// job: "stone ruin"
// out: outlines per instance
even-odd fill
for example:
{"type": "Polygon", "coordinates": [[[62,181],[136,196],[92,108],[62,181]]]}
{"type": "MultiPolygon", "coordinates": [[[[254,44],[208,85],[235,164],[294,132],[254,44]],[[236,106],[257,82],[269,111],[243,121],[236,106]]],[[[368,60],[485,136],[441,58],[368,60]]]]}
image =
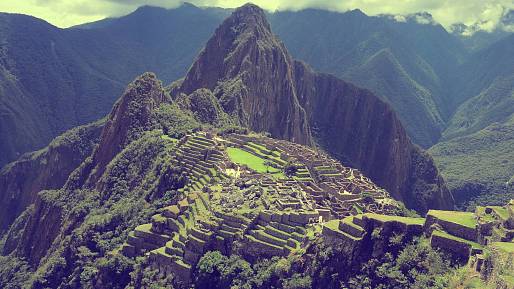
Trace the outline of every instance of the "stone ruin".
{"type": "Polygon", "coordinates": [[[186,186],[176,191],[181,197],[176,203],[160,209],[152,218],[151,223],[139,225],[129,235],[127,241],[120,250],[123,254],[130,257],[146,254],[162,274],[174,273],[177,284],[188,284],[191,280],[192,269],[204,253],[210,250],[218,250],[225,254],[235,253],[250,257],[285,256],[307,245],[310,236],[317,234],[323,222],[366,212],[386,213],[395,209],[396,204],[383,189],[379,188],[357,170],[345,167],[325,154],[303,146],[264,137],[255,137],[232,135],[222,138],[212,134],[198,132],[184,137],[177,142],[172,161],[187,177],[186,186]],[[295,169],[293,175],[278,178],[268,173],[258,173],[233,163],[224,149],[230,146],[235,146],[267,161],[275,168],[281,170],[289,163],[294,163],[295,169]]]}

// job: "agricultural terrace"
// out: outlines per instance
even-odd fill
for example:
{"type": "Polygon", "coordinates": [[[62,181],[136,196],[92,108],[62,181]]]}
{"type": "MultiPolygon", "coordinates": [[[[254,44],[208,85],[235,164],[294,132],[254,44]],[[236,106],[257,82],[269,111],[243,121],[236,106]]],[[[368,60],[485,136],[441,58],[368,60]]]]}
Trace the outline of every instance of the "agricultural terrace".
{"type": "Polygon", "coordinates": [[[491,245],[491,246],[499,249],[507,253],[514,254],[514,242],[493,242],[491,245]]]}
{"type": "Polygon", "coordinates": [[[430,210],[427,215],[430,215],[440,220],[446,221],[461,225],[470,228],[475,228],[477,223],[475,217],[474,213],[470,212],[447,211],[434,210],[430,210]]]}
{"type": "Polygon", "coordinates": [[[409,225],[423,225],[426,219],[422,218],[417,218],[407,217],[395,216],[379,214],[371,213],[369,213],[363,214],[369,218],[378,220],[384,222],[390,222],[394,221],[402,223],[409,225]]]}

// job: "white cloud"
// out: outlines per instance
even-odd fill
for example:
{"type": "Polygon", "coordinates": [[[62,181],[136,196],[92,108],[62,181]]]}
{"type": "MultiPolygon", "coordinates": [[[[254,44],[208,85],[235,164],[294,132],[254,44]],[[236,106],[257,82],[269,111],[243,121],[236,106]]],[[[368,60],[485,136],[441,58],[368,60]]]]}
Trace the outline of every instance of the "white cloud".
{"type": "Polygon", "coordinates": [[[400,22],[406,22],[407,20],[405,16],[403,15],[394,15],[393,18],[395,21],[400,22]]]}
{"type": "MultiPolygon", "coordinates": [[[[407,15],[422,12],[427,12],[431,14],[435,21],[448,28],[453,24],[462,22],[469,26],[476,24],[476,28],[489,31],[499,26],[502,16],[510,9],[514,9],[514,0],[397,0],[393,1],[387,0],[253,0],[254,3],[268,10],[299,10],[305,8],[318,8],[339,11],[345,11],[351,9],[360,9],[369,15],[387,14],[396,15],[407,15]]],[[[109,16],[119,16],[130,12],[142,5],[152,5],[170,8],[180,5],[181,0],[18,0],[14,1],[0,0],[0,11],[24,13],[45,19],[53,24],[63,27],[100,19],[109,16]]],[[[190,0],[193,4],[202,6],[237,7],[245,4],[249,0],[190,0]]],[[[420,18],[419,22],[428,23],[428,19],[420,18]]],[[[395,16],[396,21],[404,21],[400,16],[395,16]]],[[[513,29],[508,24],[505,29],[513,29]]]]}

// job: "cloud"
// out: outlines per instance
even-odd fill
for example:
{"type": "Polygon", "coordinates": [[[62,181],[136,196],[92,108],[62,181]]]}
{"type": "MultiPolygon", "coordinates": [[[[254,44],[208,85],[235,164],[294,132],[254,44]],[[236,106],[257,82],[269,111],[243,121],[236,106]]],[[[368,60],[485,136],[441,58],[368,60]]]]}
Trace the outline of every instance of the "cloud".
{"type": "MultiPolygon", "coordinates": [[[[397,21],[404,21],[406,15],[411,15],[421,12],[428,12],[433,16],[433,20],[448,28],[454,23],[463,23],[474,29],[490,31],[498,27],[505,29],[514,29],[512,24],[502,24],[502,19],[508,11],[514,9],[514,1],[510,0],[400,0],[393,1],[385,0],[253,0],[254,3],[268,10],[298,10],[306,8],[318,8],[336,11],[344,11],[352,9],[360,9],[369,15],[389,14],[394,15],[397,21]]],[[[169,8],[180,6],[181,0],[18,0],[16,1],[0,1],[0,11],[29,14],[46,20],[60,27],[65,27],[112,16],[119,16],[129,13],[142,5],[151,5],[169,8]]],[[[230,8],[241,6],[249,0],[189,0],[193,4],[201,6],[214,6],[230,8]]],[[[432,21],[423,17],[416,17],[417,21],[428,24],[432,21]]]]}
{"type": "Polygon", "coordinates": [[[407,20],[406,16],[402,15],[395,15],[392,17],[395,21],[400,22],[407,22],[407,20]]]}

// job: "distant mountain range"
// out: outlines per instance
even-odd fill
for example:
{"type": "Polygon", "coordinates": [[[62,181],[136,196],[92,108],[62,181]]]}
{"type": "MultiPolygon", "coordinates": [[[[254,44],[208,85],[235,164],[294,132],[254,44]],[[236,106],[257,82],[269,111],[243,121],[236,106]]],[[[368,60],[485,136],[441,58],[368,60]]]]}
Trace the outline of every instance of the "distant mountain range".
{"type": "MultiPolygon", "coordinates": [[[[496,122],[507,122],[512,112],[508,104],[512,103],[512,37],[505,33],[481,42],[480,46],[469,46],[468,39],[456,32],[449,33],[424,13],[399,19],[389,15],[370,17],[358,10],[340,13],[309,9],[296,12],[278,12],[267,15],[273,32],[279,36],[293,57],[308,63],[316,70],[333,74],[370,90],[392,106],[413,141],[426,149],[441,141],[448,142],[455,138],[477,133],[496,122]],[[420,17],[428,21],[417,21],[420,17]]],[[[69,128],[95,120],[107,114],[112,104],[128,82],[136,76],[146,71],[153,71],[168,84],[184,75],[190,64],[218,25],[228,16],[231,10],[216,8],[198,8],[188,3],[174,9],[167,9],[145,6],[124,17],[107,19],[66,29],[59,29],[43,21],[28,16],[0,13],[0,141],[0,166],[15,159],[23,153],[44,147],[51,139],[69,128]]],[[[506,175],[514,175],[510,168],[513,161],[509,158],[506,175]]],[[[449,156],[435,154],[438,163],[449,156]]]]}
{"type": "Polygon", "coordinates": [[[465,46],[472,51],[477,51],[487,47],[493,43],[500,40],[514,32],[514,10],[509,10],[504,12],[502,17],[499,20],[495,27],[490,31],[486,31],[481,27],[486,23],[479,21],[470,25],[466,25],[462,23],[458,23],[454,24],[450,27],[451,33],[461,39],[465,46]]]}

